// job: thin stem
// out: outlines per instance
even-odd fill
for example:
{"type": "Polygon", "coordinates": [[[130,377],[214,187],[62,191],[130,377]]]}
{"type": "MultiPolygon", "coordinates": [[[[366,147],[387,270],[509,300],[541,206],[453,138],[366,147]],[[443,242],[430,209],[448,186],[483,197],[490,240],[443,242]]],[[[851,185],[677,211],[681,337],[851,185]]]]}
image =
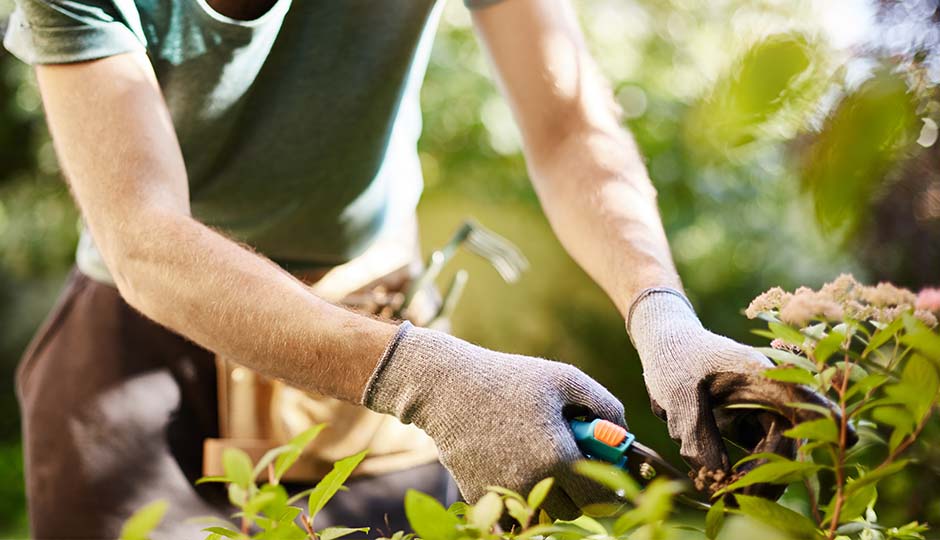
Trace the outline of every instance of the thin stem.
{"type": "Polygon", "coordinates": [[[848,422],[848,417],[846,409],[846,396],[851,365],[849,356],[846,352],[843,361],[843,370],[841,383],[837,389],[839,397],[840,419],[838,448],[834,465],[836,480],[836,489],[835,500],[828,536],[829,540],[835,538],[841,512],[845,501],[844,490],[844,465],[847,442],[848,422]]]}
{"type": "Polygon", "coordinates": [[[818,523],[822,522],[822,518],[820,514],[817,497],[814,489],[811,485],[808,478],[804,477],[803,482],[807,492],[812,513],[815,520],[818,523]]]}
{"type": "Polygon", "coordinates": [[[318,540],[318,537],[315,531],[313,530],[311,521],[309,519],[306,514],[301,514],[301,521],[307,533],[310,540],[318,540]]]}

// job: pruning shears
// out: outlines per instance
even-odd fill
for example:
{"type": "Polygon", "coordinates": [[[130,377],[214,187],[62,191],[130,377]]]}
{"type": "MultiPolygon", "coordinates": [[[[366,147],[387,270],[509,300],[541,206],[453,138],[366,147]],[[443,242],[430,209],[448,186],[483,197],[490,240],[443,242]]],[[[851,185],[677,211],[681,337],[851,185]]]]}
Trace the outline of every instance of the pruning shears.
{"type": "MultiPolygon", "coordinates": [[[[644,487],[657,477],[663,477],[690,485],[688,476],[670,464],[655,451],[637,441],[635,435],[618,425],[604,419],[582,420],[570,420],[570,425],[579,448],[585,457],[610,463],[624,469],[644,487]]],[[[676,499],[689,506],[700,509],[709,509],[710,505],[680,493],[676,499]]]]}

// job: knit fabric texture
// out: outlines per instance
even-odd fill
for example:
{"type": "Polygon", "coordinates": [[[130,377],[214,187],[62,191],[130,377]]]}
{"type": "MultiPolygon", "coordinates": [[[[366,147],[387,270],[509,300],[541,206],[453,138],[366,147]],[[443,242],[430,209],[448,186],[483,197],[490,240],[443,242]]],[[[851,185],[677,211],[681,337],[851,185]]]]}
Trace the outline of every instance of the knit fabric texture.
{"type": "Polygon", "coordinates": [[[582,458],[567,421],[576,416],[600,417],[625,426],[623,406],[603,387],[574,366],[537,358],[491,351],[438,331],[415,327],[405,322],[392,340],[365,390],[362,402],[372,410],[393,415],[407,423],[412,422],[430,435],[438,446],[441,460],[454,477],[464,497],[473,503],[486,493],[486,486],[497,485],[525,493],[541,479],[554,476],[555,484],[543,506],[551,516],[563,519],[574,519],[584,505],[612,500],[612,494],[572,472],[569,464],[582,458]]]}
{"type": "MultiPolygon", "coordinates": [[[[685,296],[673,289],[650,289],[640,294],[631,309],[627,327],[641,360],[645,381],[654,412],[667,422],[670,436],[681,444],[680,454],[696,469],[728,470],[729,464],[719,425],[732,425],[734,412],[720,408],[727,405],[748,403],[768,406],[780,412],[781,420],[789,425],[819,416],[814,412],[790,407],[792,402],[807,402],[835,409],[833,404],[807,387],[772,381],[760,375],[774,364],[755,349],[705,330],[685,296]]],[[[765,448],[767,433],[732,433],[730,437],[752,442],[749,447],[770,451],[776,450],[765,448]]],[[[791,450],[788,439],[779,438],[788,454],[791,450]]]]}

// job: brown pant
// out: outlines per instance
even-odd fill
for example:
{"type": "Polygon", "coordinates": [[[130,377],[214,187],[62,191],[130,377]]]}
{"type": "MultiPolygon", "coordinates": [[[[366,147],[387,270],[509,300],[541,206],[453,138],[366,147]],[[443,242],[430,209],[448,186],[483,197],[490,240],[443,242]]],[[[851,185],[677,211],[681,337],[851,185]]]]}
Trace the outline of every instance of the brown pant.
{"type": "MultiPolygon", "coordinates": [[[[168,499],[171,509],[153,538],[179,540],[204,538],[198,531],[205,525],[184,523],[187,518],[205,515],[224,516],[232,512],[219,485],[192,486],[201,473],[203,439],[217,436],[216,370],[213,354],[149,320],[128,306],[113,287],[95,282],[73,270],[57,305],[27,350],[17,372],[17,390],[23,416],[26,481],[31,526],[34,538],[117,539],[122,522],[136,509],[156,499],[168,499]]],[[[317,527],[335,524],[366,526],[386,532],[385,515],[393,530],[406,527],[401,500],[407,488],[422,490],[448,503],[456,497],[451,478],[438,463],[405,471],[351,481],[347,492],[340,493],[317,519],[317,527]]]]}

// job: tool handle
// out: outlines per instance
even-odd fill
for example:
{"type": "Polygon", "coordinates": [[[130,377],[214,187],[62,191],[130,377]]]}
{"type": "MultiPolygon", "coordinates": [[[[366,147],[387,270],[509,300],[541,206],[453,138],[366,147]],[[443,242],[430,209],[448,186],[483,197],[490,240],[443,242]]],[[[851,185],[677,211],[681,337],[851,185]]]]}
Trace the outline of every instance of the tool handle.
{"type": "Polygon", "coordinates": [[[575,420],[570,421],[571,428],[579,448],[587,458],[601,460],[623,467],[627,461],[626,454],[635,439],[634,435],[622,427],[604,419],[594,419],[589,421],[575,420]]]}

